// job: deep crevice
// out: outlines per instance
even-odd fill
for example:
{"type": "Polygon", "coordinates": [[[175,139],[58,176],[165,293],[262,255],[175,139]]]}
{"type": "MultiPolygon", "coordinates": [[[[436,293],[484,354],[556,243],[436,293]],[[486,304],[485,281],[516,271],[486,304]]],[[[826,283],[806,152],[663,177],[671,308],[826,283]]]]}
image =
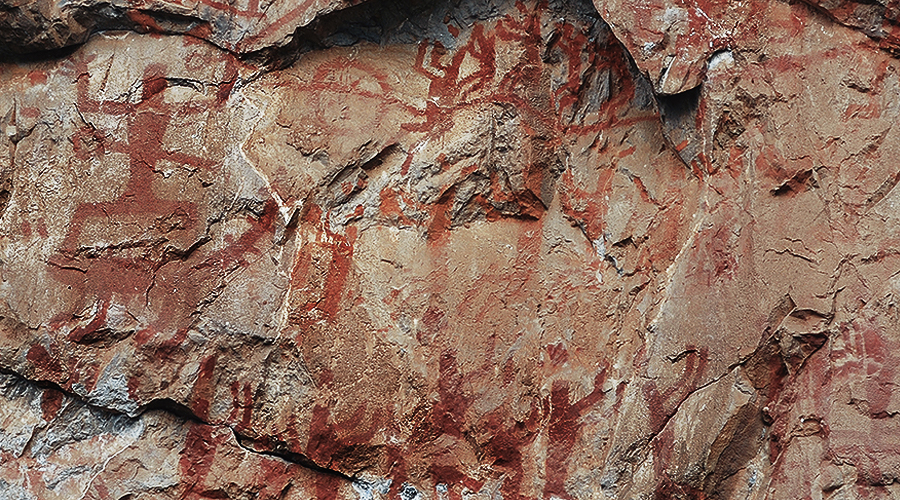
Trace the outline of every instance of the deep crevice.
{"type": "Polygon", "coordinates": [[[680,125],[687,119],[693,119],[699,107],[702,86],[698,86],[679,93],[670,95],[656,94],[655,96],[659,107],[661,118],[664,122],[680,125]]]}
{"type": "Polygon", "coordinates": [[[21,383],[34,386],[42,390],[53,390],[60,393],[86,408],[106,414],[113,418],[124,418],[132,422],[139,420],[145,413],[153,411],[160,411],[174,416],[179,419],[198,425],[227,428],[234,434],[236,444],[248,452],[275,458],[294,464],[315,472],[341,478],[348,481],[355,482],[357,478],[317,464],[308,457],[302,454],[281,449],[269,450],[258,450],[246,444],[255,442],[254,440],[237,432],[232,426],[224,424],[214,424],[207,422],[195,414],[190,408],[183,404],[168,398],[155,399],[141,406],[133,413],[129,413],[91,403],[85,397],[65,389],[58,384],[45,380],[36,381],[23,376],[17,372],[4,367],[0,367],[0,374],[12,377],[21,383]]]}
{"type": "Polygon", "coordinates": [[[319,473],[336,477],[355,483],[358,479],[354,477],[335,470],[320,466],[304,454],[294,452],[277,446],[271,450],[259,450],[251,446],[258,441],[243,435],[231,428],[237,443],[244,449],[253,453],[278,458],[287,462],[295,464],[319,473]]]}

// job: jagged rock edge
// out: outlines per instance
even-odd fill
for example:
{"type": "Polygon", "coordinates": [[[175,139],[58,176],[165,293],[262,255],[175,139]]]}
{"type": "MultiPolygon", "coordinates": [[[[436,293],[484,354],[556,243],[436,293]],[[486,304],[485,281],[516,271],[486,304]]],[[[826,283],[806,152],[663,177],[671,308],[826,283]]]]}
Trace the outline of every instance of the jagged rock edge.
{"type": "Polygon", "coordinates": [[[213,424],[205,421],[195,414],[186,406],[168,398],[155,399],[141,406],[133,413],[126,413],[92,403],[79,394],[67,390],[55,383],[43,380],[38,381],[27,378],[12,370],[0,367],[0,374],[10,376],[27,385],[43,390],[54,390],[84,406],[112,416],[123,416],[132,421],[137,421],[145,414],[152,411],[160,411],[183,421],[214,428],[226,428],[233,434],[236,444],[249,453],[275,458],[288,463],[299,466],[314,472],[336,477],[354,483],[359,482],[360,479],[320,465],[316,463],[308,457],[300,453],[276,450],[258,450],[251,446],[252,439],[239,433],[234,427],[223,424],[213,424]]]}

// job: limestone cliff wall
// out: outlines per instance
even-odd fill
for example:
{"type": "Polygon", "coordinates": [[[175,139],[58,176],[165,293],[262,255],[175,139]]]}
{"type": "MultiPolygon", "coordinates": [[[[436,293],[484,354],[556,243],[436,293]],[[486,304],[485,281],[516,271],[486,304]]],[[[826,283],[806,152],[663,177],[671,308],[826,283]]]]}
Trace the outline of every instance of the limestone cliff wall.
{"type": "Polygon", "coordinates": [[[900,141],[899,6],[889,1],[480,0],[0,0],[0,498],[9,499],[572,499],[819,499],[900,497],[900,310],[900,141]]]}

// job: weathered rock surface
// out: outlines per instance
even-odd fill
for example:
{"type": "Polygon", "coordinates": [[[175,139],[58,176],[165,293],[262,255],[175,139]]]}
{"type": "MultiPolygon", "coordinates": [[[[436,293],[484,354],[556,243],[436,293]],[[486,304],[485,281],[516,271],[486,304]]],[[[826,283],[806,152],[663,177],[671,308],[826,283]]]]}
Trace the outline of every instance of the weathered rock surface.
{"type": "Polygon", "coordinates": [[[401,498],[405,500],[460,498],[892,498],[900,495],[899,374],[900,209],[897,201],[900,105],[895,4],[887,2],[506,1],[225,2],[220,1],[0,2],[0,498],[401,498]]]}
{"type": "Polygon", "coordinates": [[[307,25],[320,15],[352,5],[355,2],[344,0],[246,0],[236,1],[198,0],[153,0],[149,1],[117,0],[111,1],[75,0],[51,1],[2,0],[0,7],[3,17],[0,21],[0,48],[12,53],[25,53],[57,49],[85,42],[94,32],[111,30],[132,30],[143,33],[171,34],[184,35],[206,40],[226,50],[241,53],[252,52],[289,42],[296,29],[307,25]]]}

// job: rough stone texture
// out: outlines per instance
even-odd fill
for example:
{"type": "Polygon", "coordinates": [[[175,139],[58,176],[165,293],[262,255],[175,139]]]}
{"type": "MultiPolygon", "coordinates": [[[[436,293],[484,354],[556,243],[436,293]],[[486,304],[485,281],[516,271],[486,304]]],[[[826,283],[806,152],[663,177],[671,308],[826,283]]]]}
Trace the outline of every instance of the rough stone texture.
{"type": "Polygon", "coordinates": [[[518,1],[214,2],[214,1],[0,2],[0,498],[279,498],[443,500],[454,498],[892,498],[900,495],[899,373],[900,211],[898,207],[900,93],[895,2],[518,1]]]}
{"type": "Polygon", "coordinates": [[[132,30],[143,33],[180,34],[204,39],[226,50],[242,53],[252,52],[289,42],[297,28],[307,25],[320,15],[358,3],[347,0],[247,0],[229,1],[207,0],[115,0],[111,1],[71,0],[1,0],[0,5],[0,48],[13,53],[25,53],[62,48],[84,42],[95,32],[103,30],[132,30]]]}

